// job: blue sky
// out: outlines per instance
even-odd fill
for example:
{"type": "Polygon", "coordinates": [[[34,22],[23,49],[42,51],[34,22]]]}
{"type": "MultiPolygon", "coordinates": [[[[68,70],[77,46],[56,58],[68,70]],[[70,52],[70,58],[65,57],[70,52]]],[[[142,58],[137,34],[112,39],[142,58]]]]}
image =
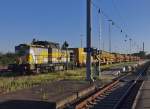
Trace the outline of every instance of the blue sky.
{"type": "MultiPolygon", "coordinates": [[[[84,45],[85,45],[86,33],[86,0],[0,0],[0,39],[1,37],[0,44],[0,51],[5,52],[14,51],[14,46],[23,43],[30,43],[34,37],[35,38],[41,40],[47,40],[61,43],[62,44],[64,40],[67,40],[70,44],[71,47],[80,47],[80,37],[82,33],[84,45]]],[[[150,36],[149,38],[150,32],[150,0],[93,0],[94,4],[100,7],[104,12],[106,14],[112,19],[113,19],[116,24],[122,27],[122,28],[133,40],[135,42],[141,47],[144,40],[145,46],[146,51],[150,52],[149,44],[150,36]]],[[[112,26],[112,51],[122,52],[129,51],[129,47],[128,42],[124,43],[125,35],[120,33],[120,30],[112,26]]],[[[98,21],[99,21],[96,7],[92,6],[92,45],[97,47],[98,43],[98,21]]],[[[108,51],[108,20],[103,16],[101,17],[102,25],[102,41],[104,44],[104,49],[108,51]]],[[[132,48],[133,53],[136,50],[134,46],[132,48]]]]}

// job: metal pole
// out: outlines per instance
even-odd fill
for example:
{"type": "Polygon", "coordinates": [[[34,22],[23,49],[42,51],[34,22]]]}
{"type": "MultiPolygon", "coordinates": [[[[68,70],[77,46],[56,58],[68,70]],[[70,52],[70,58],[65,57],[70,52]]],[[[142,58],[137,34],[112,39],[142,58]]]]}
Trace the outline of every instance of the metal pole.
{"type": "Polygon", "coordinates": [[[131,59],[131,43],[132,39],[130,37],[129,41],[130,45],[129,43],[130,49],[130,54],[129,52],[130,56],[130,61],[131,59]]]}
{"type": "Polygon", "coordinates": [[[87,0],[87,29],[86,27],[87,33],[87,51],[86,66],[86,79],[87,81],[91,81],[91,0],[87,0]]]}
{"type": "Polygon", "coordinates": [[[83,35],[82,34],[80,35],[81,39],[81,49],[83,46],[83,40],[82,39],[83,35]]]}
{"type": "Polygon", "coordinates": [[[144,53],[145,46],[143,41],[143,51],[144,53]]]}
{"type": "Polygon", "coordinates": [[[68,46],[66,49],[66,70],[68,73],[68,46]]]}
{"type": "Polygon", "coordinates": [[[99,37],[98,35],[99,40],[98,44],[99,48],[100,51],[101,45],[100,47],[101,39],[101,25],[100,12],[100,8],[98,12],[99,16],[99,37]]]}
{"type": "Polygon", "coordinates": [[[111,20],[107,20],[109,21],[109,51],[111,54],[111,25],[112,21],[111,20]]]}
{"type": "Polygon", "coordinates": [[[105,46],[104,39],[102,43],[103,43],[102,51],[103,50],[104,51],[105,46]]]}
{"type": "Polygon", "coordinates": [[[126,44],[127,40],[126,39],[124,40],[125,44],[124,48],[125,52],[123,53],[128,54],[128,51],[126,45],[127,47],[127,42],[126,44]]]}
{"type": "Polygon", "coordinates": [[[101,73],[100,62],[101,64],[100,59],[100,55],[101,43],[101,38],[102,34],[101,30],[102,32],[101,21],[100,10],[101,12],[100,8],[98,11],[99,17],[99,53],[98,51],[99,55],[98,53],[99,57],[99,68],[98,66],[99,74],[98,73],[99,77],[101,77],[101,73]]]}

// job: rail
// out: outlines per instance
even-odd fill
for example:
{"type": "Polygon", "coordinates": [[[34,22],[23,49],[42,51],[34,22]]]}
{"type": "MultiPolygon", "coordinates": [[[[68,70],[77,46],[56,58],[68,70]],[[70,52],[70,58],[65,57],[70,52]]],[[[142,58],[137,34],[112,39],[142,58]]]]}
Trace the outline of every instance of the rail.
{"type": "MultiPolygon", "coordinates": [[[[120,79],[114,81],[105,87],[101,89],[100,89],[93,94],[89,96],[88,97],[83,99],[77,103],[73,106],[74,108],[75,109],[86,109],[90,107],[92,109],[92,105],[98,104],[96,103],[97,99],[98,98],[103,98],[103,95],[104,97],[106,93],[106,96],[108,92],[108,94],[114,92],[112,91],[117,90],[117,86],[118,86],[123,83],[119,81],[121,80],[121,79],[126,77],[127,76],[129,76],[127,75],[126,76],[119,78],[120,79]]],[[[126,99],[136,84],[138,84],[138,81],[141,80],[141,79],[149,65],[150,64],[145,64],[145,65],[142,69],[137,72],[136,76],[137,76],[134,80],[126,82],[124,86],[125,88],[120,89],[120,91],[121,97],[120,95],[116,102],[115,103],[111,108],[113,109],[117,109],[120,108],[125,99],[126,99]]]]}
{"type": "Polygon", "coordinates": [[[135,80],[130,86],[127,90],[125,94],[121,97],[117,104],[112,108],[115,109],[119,109],[121,106],[123,102],[132,90],[132,89],[142,77],[142,76],[145,72],[148,67],[148,66],[147,64],[145,68],[144,66],[144,70],[141,72],[139,72],[139,74],[137,78],[135,80]]]}

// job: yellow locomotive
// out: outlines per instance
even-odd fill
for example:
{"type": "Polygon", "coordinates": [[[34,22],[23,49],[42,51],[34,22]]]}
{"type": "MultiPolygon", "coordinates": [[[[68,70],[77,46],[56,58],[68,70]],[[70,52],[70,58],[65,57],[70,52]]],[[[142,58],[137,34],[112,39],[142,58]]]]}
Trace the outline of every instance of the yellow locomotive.
{"type": "Polygon", "coordinates": [[[65,69],[67,63],[69,66],[71,61],[70,61],[73,56],[70,54],[73,54],[71,50],[68,50],[60,49],[60,47],[58,43],[56,43],[45,41],[37,41],[33,43],[28,45],[29,44],[21,44],[15,47],[15,52],[18,56],[17,61],[16,59],[16,63],[12,69],[18,72],[26,72],[24,73],[30,72],[34,72],[38,73],[39,72],[43,72],[52,71],[61,70],[65,69]]]}

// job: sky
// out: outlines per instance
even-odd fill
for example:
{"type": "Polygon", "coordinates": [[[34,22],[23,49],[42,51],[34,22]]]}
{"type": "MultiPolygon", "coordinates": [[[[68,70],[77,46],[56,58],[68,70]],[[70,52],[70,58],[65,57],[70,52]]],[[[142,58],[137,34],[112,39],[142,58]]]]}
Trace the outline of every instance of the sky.
{"type": "MultiPolygon", "coordinates": [[[[24,43],[30,43],[34,37],[39,40],[47,40],[53,42],[57,42],[61,44],[66,40],[69,44],[70,47],[81,47],[81,36],[83,41],[83,46],[87,45],[86,44],[86,0],[0,0],[0,52],[14,52],[14,47],[19,44],[24,43]]],[[[129,43],[128,39],[132,37],[132,52],[136,52],[142,48],[142,43],[145,42],[145,51],[150,52],[150,36],[149,38],[150,32],[150,0],[92,0],[92,47],[98,47],[99,25],[101,23],[101,49],[108,51],[108,20],[113,20],[115,24],[119,26],[125,32],[123,33],[120,32],[120,28],[117,28],[113,25],[111,25],[111,29],[112,49],[113,52],[117,52],[124,53],[129,52],[129,43]],[[104,14],[98,14],[98,7],[100,7],[104,14]],[[125,34],[129,35],[128,36],[127,42],[125,42],[126,38],[125,39],[125,34]],[[107,17],[103,15],[107,15],[107,17]]]]}

